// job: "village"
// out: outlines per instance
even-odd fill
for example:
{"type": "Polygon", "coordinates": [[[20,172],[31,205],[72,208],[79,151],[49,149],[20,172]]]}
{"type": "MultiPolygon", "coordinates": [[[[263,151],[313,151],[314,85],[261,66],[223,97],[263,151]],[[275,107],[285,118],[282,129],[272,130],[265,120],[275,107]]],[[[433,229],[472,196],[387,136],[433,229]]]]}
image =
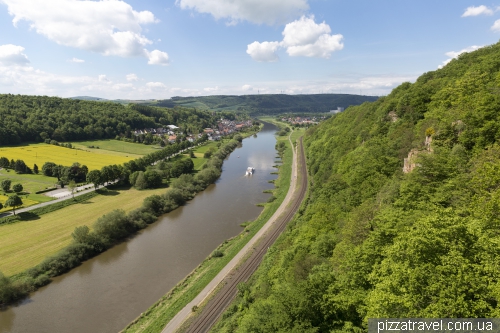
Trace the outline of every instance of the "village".
{"type": "Polygon", "coordinates": [[[152,143],[155,142],[173,143],[185,141],[193,142],[200,138],[201,138],[205,133],[210,141],[218,141],[223,137],[242,130],[244,128],[251,127],[253,123],[252,120],[240,121],[234,121],[225,119],[221,119],[214,128],[206,128],[200,133],[195,134],[191,133],[184,134],[179,126],[171,125],[167,125],[166,128],[150,128],[135,130],[131,133],[134,135],[134,142],[152,143]]]}
{"type": "Polygon", "coordinates": [[[283,117],[279,119],[283,122],[286,122],[296,126],[302,126],[315,125],[326,118],[325,116],[319,117],[301,117],[298,116],[294,117],[283,117]]]}

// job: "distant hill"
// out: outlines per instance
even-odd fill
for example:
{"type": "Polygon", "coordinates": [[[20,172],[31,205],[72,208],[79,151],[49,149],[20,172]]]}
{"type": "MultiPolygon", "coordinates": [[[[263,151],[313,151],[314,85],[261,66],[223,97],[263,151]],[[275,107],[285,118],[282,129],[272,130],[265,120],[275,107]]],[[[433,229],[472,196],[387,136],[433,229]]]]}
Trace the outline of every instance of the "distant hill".
{"type": "Polygon", "coordinates": [[[300,95],[270,94],[261,94],[259,95],[249,95],[235,96],[225,95],[211,96],[189,97],[172,97],[171,99],[155,101],[152,105],[167,107],[181,106],[192,107],[217,111],[227,111],[244,112],[254,115],[264,114],[297,113],[328,112],[339,107],[346,108],[353,105],[359,105],[365,102],[371,102],[377,100],[378,96],[367,96],[344,94],[322,94],[300,95]]]}
{"type": "Polygon", "coordinates": [[[88,96],[77,96],[75,97],[71,97],[70,99],[82,100],[87,101],[110,101],[108,100],[103,98],[88,96]]]}
{"type": "Polygon", "coordinates": [[[125,104],[124,105],[133,103],[136,104],[150,104],[156,100],[138,100],[120,99],[116,99],[112,100],[98,97],[86,96],[75,96],[77,97],[72,97],[69,99],[88,101],[110,102],[121,104],[125,104]]]}
{"type": "Polygon", "coordinates": [[[132,137],[132,130],[139,129],[163,127],[170,124],[174,124],[190,132],[197,132],[214,124],[215,118],[211,113],[201,110],[194,110],[190,108],[176,107],[175,110],[159,107],[152,107],[127,101],[127,103],[119,103],[102,99],[96,100],[95,97],[63,98],[55,97],[0,94],[0,146],[15,144],[31,141],[41,142],[50,139],[62,142],[108,138],[114,138],[118,136],[132,137]]]}

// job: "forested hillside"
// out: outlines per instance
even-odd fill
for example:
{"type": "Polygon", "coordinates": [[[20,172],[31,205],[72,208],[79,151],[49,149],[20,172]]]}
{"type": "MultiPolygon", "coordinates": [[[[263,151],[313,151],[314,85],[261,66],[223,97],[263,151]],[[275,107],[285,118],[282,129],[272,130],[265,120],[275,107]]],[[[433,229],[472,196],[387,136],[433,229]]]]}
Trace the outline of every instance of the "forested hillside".
{"type": "Polygon", "coordinates": [[[108,138],[113,138],[117,135],[130,136],[130,131],[135,129],[154,128],[170,124],[180,126],[189,131],[201,130],[214,123],[214,117],[207,112],[199,111],[189,108],[176,107],[171,109],[156,107],[141,106],[133,104],[126,106],[116,103],[106,102],[86,101],[43,96],[33,96],[2,94],[0,98],[0,145],[14,144],[29,141],[42,141],[46,139],[53,139],[57,141],[65,141],[108,138]]]}
{"type": "Polygon", "coordinates": [[[354,107],[309,130],[305,139],[311,180],[310,197],[307,205],[276,247],[270,250],[252,283],[240,287],[238,305],[232,306],[214,331],[221,332],[365,332],[367,318],[386,317],[500,317],[500,145],[500,43],[459,57],[443,68],[423,75],[414,84],[404,83],[387,96],[374,102],[354,107]],[[411,153],[407,166],[407,173],[403,172],[403,160],[411,153]]]}
{"type": "Polygon", "coordinates": [[[220,111],[230,111],[245,112],[254,115],[268,115],[284,113],[299,113],[322,112],[328,112],[339,107],[347,108],[348,106],[361,104],[367,101],[374,101],[379,97],[373,96],[366,96],[346,94],[311,94],[297,95],[275,94],[258,94],[256,95],[230,96],[221,95],[217,96],[184,97],[173,97],[168,100],[161,100],[155,103],[160,106],[171,107],[178,105],[208,109],[220,111]]]}

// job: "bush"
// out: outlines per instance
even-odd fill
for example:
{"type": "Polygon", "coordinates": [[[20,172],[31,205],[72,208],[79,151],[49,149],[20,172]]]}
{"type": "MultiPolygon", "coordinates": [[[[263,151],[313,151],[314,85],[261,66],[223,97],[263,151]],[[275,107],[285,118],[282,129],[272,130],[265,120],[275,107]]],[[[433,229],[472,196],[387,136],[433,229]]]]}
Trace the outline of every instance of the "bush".
{"type": "Polygon", "coordinates": [[[126,215],[124,210],[116,209],[110,213],[106,214],[101,217],[94,223],[93,228],[96,234],[103,239],[111,241],[111,242],[119,240],[127,236],[132,233],[135,229],[126,215]]]}
{"type": "Polygon", "coordinates": [[[215,250],[215,252],[214,250],[211,256],[212,258],[223,257],[224,253],[223,252],[219,250],[215,250]]]}

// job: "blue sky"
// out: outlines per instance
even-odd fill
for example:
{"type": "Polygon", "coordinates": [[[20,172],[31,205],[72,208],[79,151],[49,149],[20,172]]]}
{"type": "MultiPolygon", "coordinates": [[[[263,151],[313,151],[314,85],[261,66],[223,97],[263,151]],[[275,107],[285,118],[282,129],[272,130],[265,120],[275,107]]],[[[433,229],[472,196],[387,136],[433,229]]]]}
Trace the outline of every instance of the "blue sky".
{"type": "Polygon", "coordinates": [[[500,3],[478,1],[334,0],[130,0],[123,1],[33,0],[0,0],[0,93],[43,95],[67,97],[85,95],[116,99],[162,99],[174,96],[191,96],[228,94],[235,95],[263,93],[351,93],[369,95],[385,95],[402,82],[413,81],[424,72],[435,70],[460,53],[495,43],[500,39],[500,3]]]}

